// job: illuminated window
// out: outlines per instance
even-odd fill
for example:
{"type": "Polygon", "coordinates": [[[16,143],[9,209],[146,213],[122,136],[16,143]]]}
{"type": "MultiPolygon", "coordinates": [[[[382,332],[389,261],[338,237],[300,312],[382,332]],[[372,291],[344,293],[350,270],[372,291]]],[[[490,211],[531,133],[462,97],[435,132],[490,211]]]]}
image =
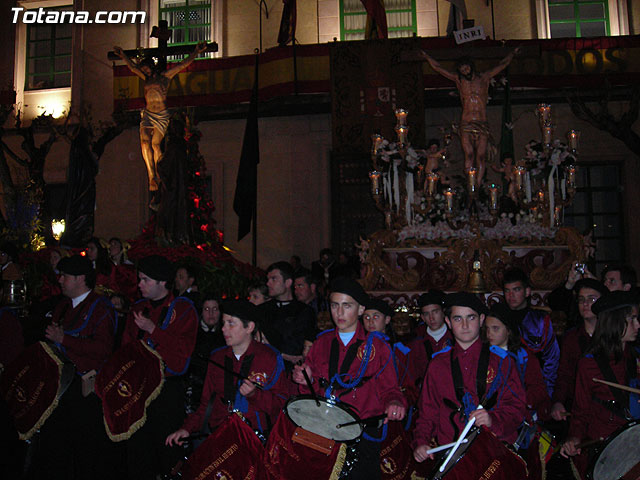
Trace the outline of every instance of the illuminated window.
{"type": "Polygon", "coordinates": [[[609,9],[607,0],[548,0],[548,7],[550,32],[552,38],[572,37],[589,37],[606,36],[610,35],[609,9]]]}
{"type": "MultiPolygon", "coordinates": [[[[49,24],[29,24],[27,28],[26,59],[25,90],[33,90],[66,87],[71,86],[72,42],[72,25],[68,23],[51,23],[49,24]]],[[[73,10],[72,6],[55,8],[56,10],[65,11],[73,10]]]]}
{"type": "MultiPolygon", "coordinates": [[[[384,2],[386,13],[389,38],[410,37],[417,33],[416,6],[415,0],[385,0],[384,2]]],[[[342,40],[360,40],[364,39],[366,20],[366,11],[361,0],[340,0],[340,28],[342,40]]]]}
{"type": "MultiPolygon", "coordinates": [[[[211,0],[160,0],[159,9],[160,15],[160,19],[168,21],[168,28],[172,32],[167,45],[193,45],[205,41],[210,42],[212,38],[212,13],[211,0]]],[[[169,60],[178,60],[186,55],[170,56],[169,60]]],[[[198,58],[211,57],[212,53],[208,53],[198,58]]]]}

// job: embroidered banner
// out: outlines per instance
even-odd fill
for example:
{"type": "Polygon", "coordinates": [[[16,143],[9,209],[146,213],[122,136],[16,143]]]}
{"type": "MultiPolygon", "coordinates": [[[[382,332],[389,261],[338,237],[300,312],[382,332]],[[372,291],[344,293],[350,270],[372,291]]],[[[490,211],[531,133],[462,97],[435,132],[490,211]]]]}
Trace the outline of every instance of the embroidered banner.
{"type": "Polygon", "coordinates": [[[0,390],[21,440],[28,440],[45,422],[57,406],[59,398],[66,389],[73,379],[75,369],[72,363],[64,361],[62,357],[49,345],[43,342],[38,342],[26,348],[7,368],[3,374],[0,384],[0,390]]]}
{"type": "Polygon", "coordinates": [[[96,376],[95,391],[102,401],[104,420],[107,433],[111,440],[116,442],[130,438],[146,421],[146,407],[160,394],[164,381],[164,365],[158,354],[141,341],[126,344],[111,357],[96,376]]]}

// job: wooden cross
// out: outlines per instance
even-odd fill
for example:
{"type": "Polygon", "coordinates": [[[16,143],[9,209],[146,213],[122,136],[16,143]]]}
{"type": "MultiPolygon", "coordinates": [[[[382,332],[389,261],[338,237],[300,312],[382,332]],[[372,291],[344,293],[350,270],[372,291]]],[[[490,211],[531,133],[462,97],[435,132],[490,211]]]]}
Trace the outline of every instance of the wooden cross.
{"type": "MultiPolygon", "coordinates": [[[[158,26],[153,26],[151,36],[158,39],[159,47],[152,48],[124,50],[124,53],[130,58],[142,56],[146,57],[151,56],[158,58],[158,65],[162,70],[166,70],[166,60],[168,55],[178,55],[191,53],[194,49],[194,45],[183,45],[167,46],[171,34],[166,20],[161,20],[158,26]]],[[[207,52],[218,52],[218,45],[215,41],[207,44],[207,52]]],[[[121,58],[113,51],[109,51],[107,56],[109,60],[117,61],[121,58]]]]}

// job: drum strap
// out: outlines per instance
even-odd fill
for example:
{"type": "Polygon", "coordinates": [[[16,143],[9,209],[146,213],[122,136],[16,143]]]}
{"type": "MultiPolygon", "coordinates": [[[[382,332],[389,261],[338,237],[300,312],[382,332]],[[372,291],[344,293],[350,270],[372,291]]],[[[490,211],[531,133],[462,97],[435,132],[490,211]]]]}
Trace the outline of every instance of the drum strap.
{"type": "MultiPolygon", "coordinates": [[[[460,412],[465,422],[472,410],[476,409],[476,405],[472,405],[469,392],[465,392],[461,370],[457,358],[452,357],[454,349],[450,349],[450,356],[451,370],[456,397],[458,401],[458,407],[453,409],[453,401],[447,405],[452,409],[450,420],[455,432],[455,437],[460,432],[454,419],[457,412],[460,412]]],[[[489,344],[483,344],[479,359],[476,377],[476,391],[479,402],[484,402],[484,397],[486,390],[486,380],[490,357],[489,344]]]]}
{"type": "Polygon", "coordinates": [[[425,339],[424,344],[425,352],[426,350],[427,359],[431,359],[432,356],[434,352],[433,351],[433,347],[431,343],[428,339],[425,339]]]}
{"type": "MultiPolygon", "coordinates": [[[[362,340],[358,340],[350,346],[347,351],[340,367],[340,375],[347,373],[356,357],[358,349],[363,342],[362,340]]],[[[329,364],[329,377],[332,381],[338,371],[339,357],[340,349],[337,338],[334,338],[331,345],[329,364]]]]}
{"type": "MultiPolygon", "coordinates": [[[[238,383],[237,378],[230,373],[230,372],[234,371],[233,366],[233,360],[230,356],[225,356],[224,388],[224,398],[226,402],[231,403],[235,402],[236,395],[238,388],[238,383]]],[[[242,361],[239,374],[243,377],[247,378],[254,356],[251,354],[245,356],[242,361]]]]}
{"type": "MultiPolygon", "coordinates": [[[[609,389],[615,399],[615,403],[608,401],[604,401],[594,396],[593,399],[618,416],[625,419],[629,419],[629,414],[627,408],[629,404],[628,398],[628,394],[621,390],[608,386],[609,389]]],[[[613,372],[608,360],[604,355],[596,354],[594,358],[605,380],[614,383],[619,383],[613,372]]],[[[628,384],[628,371],[625,377],[625,383],[628,384]]]]}
{"type": "MultiPolygon", "coordinates": [[[[479,359],[476,377],[476,393],[479,400],[481,402],[486,390],[486,382],[490,356],[489,344],[483,344],[479,359]]],[[[454,349],[452,348],[450,352],[451,358],[451,370],[456,397],[459,403],[462,405],[465,392],[462,375],[457,357],[454,358],[453,353],[454,349]]]]}

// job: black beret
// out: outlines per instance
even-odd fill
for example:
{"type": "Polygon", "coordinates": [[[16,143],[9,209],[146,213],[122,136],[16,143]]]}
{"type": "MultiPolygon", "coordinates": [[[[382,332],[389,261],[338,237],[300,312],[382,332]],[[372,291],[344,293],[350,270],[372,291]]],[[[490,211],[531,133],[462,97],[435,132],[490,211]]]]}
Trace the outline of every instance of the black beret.
{"type": "Polygon", "coordinates": [[[601,313],[631,306],[639,306],[640,300],[636,292],[628,291],[615,291],[607,293],[601,297],[592,305],[591,309],[594,314],[598,315],[601,313]]]}
{"type": "Polygon", "coordinates": [[[175,272],[173,264],[165,257],[158,255],[151,255],[141,259],[138,264],[138,270],[152,279],[158,281],[163,281],[170,282],[174,280],[175,272]]]}
{"type": "Polygon", "coordinates": [[[433,304],[443,306],[444,304],[445,294],[438,290],[429,290],[428,292],[424,293],[419,297],[418,302],[418,308],[422,308],[425,306],[433,304]]]}
{"type": "Polygon", "coordinates": [[[79,255],[73,255],[73,256],[62,258],[57,265],[58,270],[63,273],[76,276],[81,275],[87,275],[93,271],[93,264],[87,257],[79,255]]]}
{"type": "Polygon", "coordinates": [[[380,312],[384,315],[390,317],[394,315],[394,311],[387,302],[383,300],[378,298],[370,297],[365,304],[365,310],[376,310],[380,312]]]}
{"type": "Polygon", "coordinates": [[[589,288],[599,292],[602,296],[609,292],[608,288],[601,282],[595,279],[589,278],[585,278],[579,280],[575,283],[573,291],[577,294],[579,293],[580,289],[585,288],[589,288]]]}
{"type": "Polygon", "coordinates": [[[259,324],[260,315],[257,307],[253,304],[246,300],[225,300],[222,304],[222,311],[223,313],[240,319],[244,321],[249,321],[259,324]]]}
{"type": "Polygon", "coordinates": [[[514,313],[506,304],[497,302],[489,310],[486,316],[496,318],[504,324],[506,328],[513,332],[518,333],[519,329],[518,321],[514,313]]]}
{"type": "Polygon", "coordinates": [[[364,306],[369,298],[360,283],[353,279],[345,277],[336,278],[331,284],[330,289],[332,293],[342,293],[351,296],[359,305],[364,306]]]}
{"type": "Polygon", "coordinates": [[[474,294],[466,292],[457,292],[446,295],[445,300],[445,305],[448,307],[458,306],[470,308],[479,314],[486,314],[487,310],[486,305],[474,294]]]}

